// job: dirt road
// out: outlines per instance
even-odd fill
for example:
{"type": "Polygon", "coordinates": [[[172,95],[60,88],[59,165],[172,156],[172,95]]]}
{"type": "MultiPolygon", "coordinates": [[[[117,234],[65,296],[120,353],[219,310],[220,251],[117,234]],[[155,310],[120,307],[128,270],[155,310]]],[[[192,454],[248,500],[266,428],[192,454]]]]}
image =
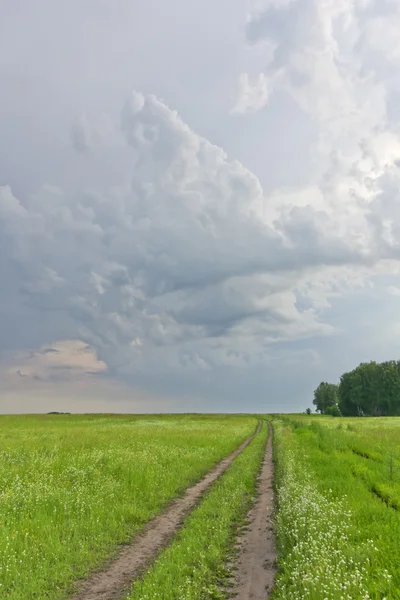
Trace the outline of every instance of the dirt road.
{"type": "Polygon", "coordinates": [[[269,435],[261,471],[258,483],[258,498],[248,515],[248,524],[243,535],[239,536],[237,540],[238,558],[234,567],[235,571],[231,591],[235,600],[266,600],[272,590],[276,571],[276,554],[274,540],[274,533],[271,520],[273,515],[274,505],[273,474],[272,443],[273,430],[269,423],[269,435]]]}
{"type": "Polygon", "coordinates": [[[258,423],[257,432],[240,445],[238,449],[220,462],[202,479],[192,487],[187,489],[183,497],[175,500],[167,510],[149,522],[142,533],[135,537],[132,543],[124,547],[118,557],[114,560],[103,570],[92,574],[89,578],[82,582],[72,600],[116,600],[122,598],[128,591],[131,583],[156,557],[163,547],[168,544],[181,525],[185,517],[196,505],[203,494],[226,470],[246,447],[260,430],[262,423],[258,423]]]}

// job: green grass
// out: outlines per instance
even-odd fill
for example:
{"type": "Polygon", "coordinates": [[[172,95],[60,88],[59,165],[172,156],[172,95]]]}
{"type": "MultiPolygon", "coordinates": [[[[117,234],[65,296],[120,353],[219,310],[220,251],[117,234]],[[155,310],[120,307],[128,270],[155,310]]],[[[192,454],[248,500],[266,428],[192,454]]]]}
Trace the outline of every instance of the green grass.
{"type": "Polygon", "coordinates": [[[223,476],[216,482],[200,504],[186,519],[183,528],[169,547],[163,552],[150,570],[134,584],[129,600],[195,600],[226,598],[219,585],[226,575],[225,563],[232,550],[233,541],[237,528],[242,522],[255,496],[256,475],[259,470],[267,437],[267,428],[264,424],[261,432],[235,461],[223,476]]]}
{"type": "Polygon", "coordinates": [[[397,509],[400,505],[400,418],[373,419],[309,418],[296,416],[275,421],[275,454],[277,465],[277,485],[278,496],[277,533],[279,556],[279,572],[274,599],[284,600],[293,598],[319,600],[326,598],[330,600],[355,599],[391,600],[400,599],[400,514],[397,509]]]}
{"type": "Polygon", "coordinates": [[[58,599],[66,597],[72,582],[109,556],[116,544],[127,540],[174,497],[199,478],[224,456],[228,454],[255,429],[257,420],[251,417],[203,416],[58,416],[0,417],[0,597],[11,600],[58,599]]]}

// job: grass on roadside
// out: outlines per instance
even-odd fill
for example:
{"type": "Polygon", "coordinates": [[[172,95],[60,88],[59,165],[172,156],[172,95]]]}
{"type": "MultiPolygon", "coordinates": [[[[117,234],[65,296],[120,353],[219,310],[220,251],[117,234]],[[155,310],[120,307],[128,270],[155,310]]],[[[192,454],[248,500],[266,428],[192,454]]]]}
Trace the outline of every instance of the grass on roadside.
{"type": "Polygon", "coordinates": [[[236,460],[221,478],[216,482],[197,508],[185,520],[184,526],[170,546],[163,552],[155,563],[143,577],[135,583],[128,600],[201,600],[226,598],[219,585],[227,574],[224,565],[232,550],[232,545],[237,528],[242,522],[254,499],[256,488],[256,476],[261,464],[267,437],[267,428],[264,424],[260,433],[236,460]]]}
{"type": "Polygon", "coordinates": [[[219,460],[231,452],[255,430],[257,420],[251,417],[207,416],[87,416],[59,415],[55,416],[0,417],[0,597],[10,600],[58,599],[65,598],[72,583],[110,555],[117,544],[128,540],[170,501],[209,470],[219,460]]]}
{"type": "Polygon", "coordinates": [[[363,478],[358,476],[354,466],[363,466],[369,460],[371,471],[369,477],[379,476],[376,462],[354,453],[354,444],[362,443],[364,450],[375,457],[379,454],[372,437],[369,442],[355,438],[353,429],[332,429],[316,423],[286,419],[274,422],[275,439],[276,482],[278,494],[277,532],[279,572],[273,596],[274,600],[369,600],[400,600],[400,594],[400,515],[371,493],[363,478]]]}

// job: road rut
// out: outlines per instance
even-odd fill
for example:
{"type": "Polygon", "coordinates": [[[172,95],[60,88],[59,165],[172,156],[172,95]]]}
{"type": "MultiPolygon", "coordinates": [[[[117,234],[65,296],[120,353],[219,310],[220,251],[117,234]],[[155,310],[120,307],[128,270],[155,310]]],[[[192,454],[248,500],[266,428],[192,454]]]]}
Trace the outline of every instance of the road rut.
{"type": "Polygon", "coordinates": [[[233,598],[237,600],[267,600],[273,588],[276,571],[276,558],[274,530],[272,524],[274,505],[273,475],[274,469],[272,453],[272,445],[273,431],[269,422],[269,434],[266,449],[258,482],[258,497],[248,516],[246,529],[243,535],[239,536],[237,540],[238,557],[234,569],[234,580],[229,587],[233,598]]]}
{"type": "Polygon", "coordinates": [[[140,575],[153,561],[159,553],[171,540],[174,535],[179,529],[188,513],[192,511],[204,493],[227,469],[261,429],[261,423],[259,423],[256,432],[240,445],[237,450],[221,461],[195,485],[187,489],[183,497],[174,500],[167,510],[156,517],[147,524],[143,532],[137,535],[131,543],[123,548],[118,557],[114,560],[102,571],[95,572],[80,584],[76,593],[72,596],[71,600],[118,600],[122,598],[128,593],[132,581],[140,575]]]}

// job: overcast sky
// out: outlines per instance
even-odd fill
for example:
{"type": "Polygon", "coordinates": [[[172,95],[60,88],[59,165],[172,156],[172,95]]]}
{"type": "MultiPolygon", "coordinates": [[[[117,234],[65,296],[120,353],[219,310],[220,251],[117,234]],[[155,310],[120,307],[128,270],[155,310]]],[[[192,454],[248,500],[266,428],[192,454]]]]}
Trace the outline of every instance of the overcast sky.
{"type": "Polygon", "coordinates": [[[1,0],[0,17],[0,412],[84,411],[301,411],[311,405],[313,391],[321,380],[334,381],[361,361],[400,358],[400,3],[396,0],[123,0],[1,0]]]}

